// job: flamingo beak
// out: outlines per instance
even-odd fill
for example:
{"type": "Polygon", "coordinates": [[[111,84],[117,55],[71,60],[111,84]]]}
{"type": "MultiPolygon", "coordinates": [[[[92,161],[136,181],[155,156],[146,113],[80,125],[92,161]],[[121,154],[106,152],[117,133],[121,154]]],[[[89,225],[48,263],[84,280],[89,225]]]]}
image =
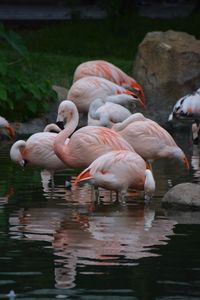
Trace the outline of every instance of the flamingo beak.
{"type": "Polygon", "coordinates": [[[131,87],[133,90],[137,92],[142,102],[146,109],[145,103],[146,105],[146,99],[142,88],[139,84],[135,82],[136,83],[132,83],[131,87]]]}
{"type": "Polygon", "coordinates": [[[84,181],[88,181],[88,180],[92,179],[92,177],[90,173],[90,170],[86,169],[87,170],[83,170],[76,178],[74,184],[74,186],[77,186],[80,182],[84,181]]]}
{"type": "Polygon", "coordinates": [[[64,126],[64,122],[62,121],[57,121],[56,124],[62,131],[65,127],[64,126]]]}
{"type": "Polygon", "coordinates": [[[183,158],[183,163],[187,170],[189,170],[190,169],[189,162],[186,156],[183,158]]]}
{"type": "Polygon", "coordinates": [[[134,99],[134,100],[139,102],[142,107],[142,108],[146,110],[147,109],[145,104],[142,99],[133,92],[128,90],[124,93],[131,95],[134,99]]]}
{"type": "Polygon", "coordinates": [[[7,133],[10,138],[14,138],[15,134],[15,132],[12,126],[9,125],[5,127],[7,131],[7,133]]]}

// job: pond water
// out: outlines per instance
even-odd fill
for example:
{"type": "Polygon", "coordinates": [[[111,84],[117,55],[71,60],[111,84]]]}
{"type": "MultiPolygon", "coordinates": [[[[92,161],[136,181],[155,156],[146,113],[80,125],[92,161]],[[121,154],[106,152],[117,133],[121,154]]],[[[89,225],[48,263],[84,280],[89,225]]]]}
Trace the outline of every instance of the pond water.
{"type": "Polygon", "coordinates": [[[37,169],[29,168],[22,169],[10,161],[9,152],[12,142],[6,140],[0,141],[0,299],[76,299],[112,299],[177,299],[200,299],[200,211],[167,210],[162,207],[161,200],[163,196],[170,187],[182,182],[200,182],[199,158],[199,147],[192,145],[188,131],[175,133],[174,138],[188,156],[191,166],[190,172],[186,170],[175,161],[160,161],[153,164],[154,174],[156,182],[156,192],[150,203],[145,204],[143,194],[128,196],[125,204],[110,201],[108,192],[101,190],[101,200],[97,203],[92,200],[91,188],[87,185],[77,188],[66,188],[66,181],[74,180],[77,170],[68,170],[56,173],[54,177],[55,181],[54,189],[48,182],[48,174],[37,169]]]}

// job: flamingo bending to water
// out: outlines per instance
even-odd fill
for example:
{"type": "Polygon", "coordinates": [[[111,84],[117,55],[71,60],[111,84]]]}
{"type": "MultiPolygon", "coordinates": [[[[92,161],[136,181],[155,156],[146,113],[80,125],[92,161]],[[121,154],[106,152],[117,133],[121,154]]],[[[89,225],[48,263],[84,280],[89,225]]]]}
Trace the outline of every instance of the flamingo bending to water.
{"type": "Polygon", "coordinates": [[[89,107],[92,101],[98,98],[104,99],[108,96],[122,94],[128,95],[132,95],[134,103],[136,101],[138,101],[144,108],[144,104],[142,101],[137,95],[121,86],[118,85],[106,79],[100,77],[94,76],[88,76],[82,78],[75,82],[73,84],[70,89],[69,89],[67,98],[76,104],[77,108],[79,112],[88,113],[89,107]]]}
{"type": "Polygon", "coordinates": [[[12,146],[10,150],[10,154],[11,160],[23,167],[27,164],[30,165],[39,167],[47,170],[51,172],[58,170],[66,169],[66,165],[58,158],[54,152],[54,143],[57,133],[47,132],[53,129],[59,132],[62,130],[55,124],[50,124],[45,127],[44,132],[35,133],[28,138],[27,141],[21,140],[16,141],[12,146]]]}
{"type": "Polygon", "coordinates": [[[91,60],[93,61],[88,61],[80,64],[76,69],[74,73],[73,82],[74,82],[84,77],[89,76],[93,76],[102,77],[128,89],[132,89],[137,92],[143,103],[145,103],[145,98],[143,90],[139,83],[134,79],[128,75],[118,67],[111,63],[104,60],[91,60]]]}
{"type": "Polygon", "coordinates": [[[96,187],[101,187],[119,193],[122,201],[127,194],[128,188],[132,188],[138,190],[144,190],[145,194],[145,199],[149,200],[152,196],[155,190],[155,182],[151,171],[147,168],[146,163],[141,156],[136,153],[124,150],[118,151],[111,151],[99,157],[87,168],[82,172],[79,175],[76,179],[75,184],[79,183],[83,181],[88,181],[92,185],[96,187]]]}
{"type": "Polygon", "coordinates": [[[173,158],[177,159],[183,163],[186,168],[189,168],[189,164],[185,154],[180,147],[179,148],[172,136],[162,127],[154,121],[144,117],[140,112],[133,114],[121,123],[116,124],[111,128],[119,133],[124,139],[128,141],[130,145],[134,148],[134,150],[146,160],[151,161],[162,158],[167,158],[171,159],[173,158]]]}
{"type": "Polygon", "coordinates": [[[96,126],[85,126],[74,132],[78,124],[79,119],[79,115],[76,106],[73,102],[68,100],[65,100],[60,103],[58,110],[57,122],[64,122],[67,118],[67,123],[64,130],[61,131],[57,136],[55,140],[54,146],[54,150],[56,154],[63,162],[72,167],[77,168],[84,168],[89,166],[91,162],[101,155],[106,153],[112,150],[125,150],[134,151],[127,141],[122,138],[120,134],[108,128],[96,126]],[[64,141],[71,135],[68,143],[64,141]]]}

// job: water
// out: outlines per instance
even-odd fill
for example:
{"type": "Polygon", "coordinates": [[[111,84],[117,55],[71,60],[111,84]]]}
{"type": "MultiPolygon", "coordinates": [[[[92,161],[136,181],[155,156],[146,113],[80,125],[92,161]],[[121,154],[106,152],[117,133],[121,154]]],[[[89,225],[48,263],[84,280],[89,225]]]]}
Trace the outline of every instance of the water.
{"type": "Polygon", "coordinates": [[[167,210],[162,207],[161,200],[163,196],[170,187],[182,182],[194,182],[199,183],[199,147],[193,146],[187,133],[181,132],[174,136],[178,143],[186,153],[191,163],[191,168],[189,172],[176,162],[162,161],[154,163],[153,168],[157,186],[155,195],[149,204],[145,204],[143,194],[128,197],[125,205],[110,202],[108,193],[103,191],[100,203],[91,202],[92,195],[90,186],[84,186],[77,189],[65,187],[65,181],[73,181],[78,170],[69,170],[55,174],[55,185],[54,190],[48,182],[48,174],[43,171],[41,180],[40,170],[28,168],[24,170],[10,162],[9,151],[12,142],[3,140],[0,144],[0,299],[79,299],[83,300],[118,299],[152,299],[165,300],[200,299],[200,211],[167,210]]]}

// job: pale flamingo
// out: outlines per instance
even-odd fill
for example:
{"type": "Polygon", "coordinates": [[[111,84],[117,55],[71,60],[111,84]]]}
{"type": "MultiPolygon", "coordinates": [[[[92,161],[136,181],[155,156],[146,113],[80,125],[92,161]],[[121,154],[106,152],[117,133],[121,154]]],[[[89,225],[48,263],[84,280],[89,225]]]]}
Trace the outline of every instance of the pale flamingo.
{"type": "Polygon", "coordinates": [[[189,168],[189,164],[187,159],[184,153],[180,147],[179,148],[172,136],[162,127],[154,121],[144,117],[142,113],[135,113],[121,123],[116,124],[111,128],[119,133],[123,138],[127,140],[137,153],[150,162],[162,158],[167,158],[171,159],[173,158],[177,159],[183,163],[186,168],[189,168]]]}
{"type": "Polygon", "coordinates": [[[106,79],[100,77],[94,76],[88,76],[82,78],[78,81],[74,82],[70,89],[69,89],[67,98],[76,104],[77,108],[79,112],[88,113],[89,107],[92,101],[98,98],[100,98],[104,99],[108,96],[120,94],[125,94],[132,95],[134,103],[136,101],[138,101],[144,108],[144,104],[141,100],[137,95],[121,86],[118,85],[106,79]]]}
{"type": "Polygon", "coordinates": [[[54,150],[56,154],[63,162],[72,167],[77,168],[77,167],[82,168],[88,167],[92,161],[93,161],[99,156],[112,150],[127,150],[134,151],[130,145],[116,132],[108,128],[95,126],[86,126],[81,128],[75,132],[74,131],[78,125],[79,117],[78,111],[75,104],[71,101],[65,100],[60,103],[58,110],[57,122],[64,122],[67,118],[67,123],[64,130],[61,131],[57,136],[55,140],[54,146],[54,150]],[[72,135],[67,143],[64,141],[73,133],[72,135]]]}
{"type": "Polygon", "coordinates": [[[91,60],[93,61],[88,61],[80,64],[76,69],[74,73],[73,82],[74,82],[84,77],[89,76],[93,76],[102,77],[115,83],[128,89],[131,89],[138,92],[138,93],[144,104],[145,102],[145,98],[143,90],[139,83],[134,79],[118,67],[111,63],[104,60],[91,60]]]}
{"type": "Polygon", "coordinates": [[[32,166],[36,166],[45,169],[49,170],[51,172],[58,170],[66,169],[66,165],[58,158],[54,152],[54,143],[57,133],[49,132],[46,130],[51,130],[53,129],[58,132],[62,130],[55,124],[49,124],[44,130],[44,132],[35,133],[28,138],[27,141],[21,140],[16,141],[12,146],[10,150],[10,154],[11,160],[23,167],[27,164],[32,166]]]}
{"type": "Polygon", "coordinates": [[[91,165],[78,175],[76,179],[75,184],[85,181],[89,182],[92,185],[97,188],[100,187],[119,193],[121,201],[124,201],[124,198],[127,194],[128,188],[132,188],[138,190],[144,190],[145,194],[145,199],[148,200],[151,198],[155,190],[155,182],[151,171],[147,167],[146,163],[141,156],[136,153],[129,151],[123,150],[118,151],[111,151],[97,158],[91,165]]]}
{"type": "Polygon", "coordinates": [[[0,116],[0,130],[4,130],[5,128],[6,132],[10,138],[13,138],[15,134],[14,131],[13,127],[12,127],[8,121],[4,118],[0,116]]]}
{"type": "Polygon", "coordinates": [[[186,120],[192,123],[192,136],[194,143],[198,143],[200,126],[200,89],[198,89],[198,90],[191,94],[189,94],[179,99],[176,103],[173,108],[173,110],[169,117],[169,121],[174,120],[172,119],[179,120],[186,120]]]}
{"type": "Polygon", "coordinates": [[[128,118],[131,114],[130,110],[123,106],[126,105],[128,106],[133,104],[133,100],[132,96],[121,94],[122,95],[109,96],[105,99],[103,99],[99,98],[94,100],[90,105],[88,113],[88,125],[102,126],[111,128],[115,123],[121,122],[128,118]]]}

